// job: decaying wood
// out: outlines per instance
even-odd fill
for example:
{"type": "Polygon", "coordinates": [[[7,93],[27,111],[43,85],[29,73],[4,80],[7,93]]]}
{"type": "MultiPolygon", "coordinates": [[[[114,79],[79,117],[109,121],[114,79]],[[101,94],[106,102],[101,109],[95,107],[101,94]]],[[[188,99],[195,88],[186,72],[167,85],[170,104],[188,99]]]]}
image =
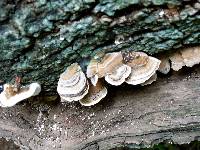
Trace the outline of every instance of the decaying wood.
{"type": "Polygon", "coordinates": [[[36,150],[45,149],[55,149],[84,150],[109,149],[123,146],[134,147],[147,147],[165,140],[177,143],[187,143],[195,139],[199,140],[200,130],[200,65],[190,69],[186,68],[177,73],[173,72],[167,76],[160,76],[156,82],[148,86],[141,87],[124,85],[120,87],[108,87],[109,93],[107,97],[101,102],[93,107],[84,107],[77,103],[60,104],[57,100],[48,102],[36,99],[25,102],[11,108],[0,108],[0,136],[5,138],[14,140],[23,149],[32,149],[36,150]]]}

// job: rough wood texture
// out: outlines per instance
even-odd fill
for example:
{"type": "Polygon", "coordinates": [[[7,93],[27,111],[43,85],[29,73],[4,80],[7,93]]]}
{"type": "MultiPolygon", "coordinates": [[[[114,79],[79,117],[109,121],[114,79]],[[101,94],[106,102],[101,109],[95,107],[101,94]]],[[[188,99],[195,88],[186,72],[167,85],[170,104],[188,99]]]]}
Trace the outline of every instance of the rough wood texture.
{"type": "Polygon", "coordinates": [[[171,140],[177,143],[186,143],[199,138],[200,130],[200,66],[196,66],[195,68],[183,70],[168,77],[160,77],[157,82],[149,86],[141,87],[136,87],[124,85],[123,87],[109,88],[109,94],[104,100],[94,107],[83,107],[77,103],[61,104],[56,102],[52,102],[41,104],[41,101],[35,99],[28,102],[21,103],[15,107],[7,109],[0,109],[0,136],[13,140],[24,149],[32,149],[36,150],[47,149],[84,150],[100,150],[113,148],[122,146],[135,147],[145,147],[166,140],[171,140]]]}
{"type": "Polygon", "coordinates": [[[84,69],[91,57],[98,52],[104,52],[124,50],[144,51],[150,54],[154,54],[159,52],[172,50],[188,46],[197,45],[200,43],[200,17],[199,12],[200,8],[200,4],[199,0],[132,0],[120,1],[122,0],[58,0],[0,0],[0,54],[0,67],[0,80],[4,80],[9,83],[15,74],[22,76],[25,84],[33,81],[37,81],[41,83],[45,94],[55,94],[57,81],[60,73],[72,62],[79,62],[84,69]]]}
{"type": "MultiPolygon", "coordinates": [[[[33,81],[37,81],[41,83],[43,92],[40,96],[47,95],[55,95],[57,82],[59,75],[67,66],[73,62],[79,62],[84,70],[87,65],[89,60],[95,53],[125,50],[144,51],[150,54],[156,54],[165,51],[173,51],[176,49],[200,44],[200,0],[128,0],[124,2],[120,0],[33,0],[0,0],[0,76],[0,80],[4,80],[9,83],[15,74],[22,76],[25,84],[33,81]]],[[[23,102],[12,108],[0,108],[0,137],[14,140],[22,149],[32,149],[36,150],[47,149],[51,150],[55,149],[68,150],[86,150],[109,149],[122,146],[133,147],[145,147],[164,140],[172,140],[178,143],[185,143],[195,139],[199,139],[200,131],[200,113],[199,109],[200,105],[200,65],[195,69],[190,69],[185,72],[174,74],[169,77],[160,77],[157,82],[149,86],[142,87],[138,86],[136,87],[124,85],[116,88],[109,86],[109,95],[100,103],[93,107],[83,107],[78,103],[73,103],[61,104],[59,100],[53,101],[49,100],[54,98],[49,96],[48,101],[38,98],[23,102]]]]}

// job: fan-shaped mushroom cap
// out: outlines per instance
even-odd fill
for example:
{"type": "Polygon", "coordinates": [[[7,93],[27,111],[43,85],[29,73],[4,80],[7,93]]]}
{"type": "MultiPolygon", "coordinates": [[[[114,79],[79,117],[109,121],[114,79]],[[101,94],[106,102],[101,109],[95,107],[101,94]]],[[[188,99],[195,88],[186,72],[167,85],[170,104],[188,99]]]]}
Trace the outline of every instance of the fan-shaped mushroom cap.
{"type": "Polygon", "coordinates": [[[4,90],[0,95],[0,106],[3,107],[9,107],[13,106],[17,103],[21,101],[31,97],[34,96],[38,95],[41,91],[41,87],[39,83],[33,83],[29,85],[30,86],[21,87],[19,91],[18,92],[14,92],[13,90],[13,86],[9,84],[4,84],[4,90]]]}
{"type": "Polygon", "coordinates": [[[126,62],[126,64],[132,68],[137,68],[143,66],[144,66],[148,63],[149,59],[149,57],[146,53],[142,52],[130,52],[129,56],[125,57],[124,59],[128,60],[126,62]],[[127,58],[128,57],[130,58],[127,58]]]}
{"type": "Polygon", "coordinates": [[[168,57],[163,57],[160,59],[161,61],[158,71],[164,74],[168,74],[171,68],[170,64],[169,59],[168,57]]]}
{"type": "Polygon", "coordinates": [[[84,89],[82,89],[84,90],[77,94],[64,94],[60,95],[61,101],[61,102],[65,102],[68,101],[66,102],[78,101],[84,97],[88,92],[89,88],[89,86],[88,82],[87,82],[84,89]]]}
{"type": "Polygon", "coordinates": [[[97,81],[98,83],[98,78],[102,78],[103,77],[107,75],[105,74],[111,73],[115,70],[120,66],[123,64],[123,59],[121,53],[122,52],[115,52],[113,53],[109,53],[105,54],[103,58],[100,60],[92,59],[89,64],[87,68],[87,73],[86,73],[88,78],[90,78],[93,85],[96,85],[97,81]]]}
{"type": "Polygon", "coordinates": [[[171,56],[169,57],[171,61],[171,68],[176,71],[180,70],[183,66],[185,66],[184,60],[180,52],[178,50],[177,52],[172,54],[173,55],[169,55],[171,56]]]}
{"type": "Polygon", "coordinates": [[[199,64],[200,62],[200,47],[193,47],[191,48],[186,48],[180,51],[182,55],[183,60],[185,64],[187,67],[191,67],[195,65],[195,64],[199,64]]]}
{"type": "Polygon", "coordinates": [[[98,64],[98,61],[95,59],[91,59],[91,60],[88,66],[87,65],[87,69],[86,74],[88,78],[90,78],[94,76],[98,73],[98,66],[97,68],[98,64]]]}
{"type": "MultiPolygon", "coordinates": [[[[131,66],[132,70],[130,76],[127,78],[126,82],[129,84],[135,85],[143,83],[149,79],[154,73],[155,75],[156,70],[158,70],[160,64],[160,60],[157,59],[153,57],[149,56],[148,59],[148,61],[145,60],[143,65],[141,62],[141,64],[139,63],[136,65],[132,63],[127,64],[129,65],[129,64],[133,66],[132,68],[131,66]]],[[[137,60],[136,62],[138,62],[137,60]]],[[[139,58],[138,59],[139,61],[139,58]]]]}
{"type": "Polygon", "coordinates": [[[94,86],[96,86],[96,85],[98,81],[98,61],[96,59],[92,59],[87,67],[86,76],[87,74],[87,76],[91,81],[94,86]]]}
{"type": "Polygon", "coordinates": [[[148,80],[141,84],[143,86],[151,84],[155,81],[156,81],[157,77],[157,76],[156,72],[155,74],[151,76],[148,80]]]}
{"type": "Polygon", "coordinates": [[[109,84],[117,86],[123,84],[121,83],[125,82],[125,79],[130,75],[131,71],[131,67],[130,67],[126,65],[122,65],[118,67],[114,72],[110,73],[105,76],[105,79],[109,84]]]}
{"type": "Polygon", "coordinates": [[[96,86],[90,85],[89,93],[82,99],[79,102],[82,104],[80,105],[87,106],[91,106],[96,104],[104,98],[107,94],[107,88],[103,85],[101,81],[98,81],[98,82],[96,86]]]}
{"type": "Polygon", "coordinates": [[[65,101],[77,101],[84,97],[88,92],[89,87],[88,84],[87,80],[84,73],[83,73],[81,68],[80,67],[77,63],[73,63],[75,64],[72,64],[67,68],[65,72],[61,74],[58,82],[57,91],[64,102],[65,101]]]}
{"type": "Polygon", "coordinates": [[[123,60],[121,52],[115,52],[111,53],[107,53],[103,58],[98,64],[98,77],[101,78],[105,76],[106,74],[111,73],[117,69],[117,68],[123,64],[123,60]]]}

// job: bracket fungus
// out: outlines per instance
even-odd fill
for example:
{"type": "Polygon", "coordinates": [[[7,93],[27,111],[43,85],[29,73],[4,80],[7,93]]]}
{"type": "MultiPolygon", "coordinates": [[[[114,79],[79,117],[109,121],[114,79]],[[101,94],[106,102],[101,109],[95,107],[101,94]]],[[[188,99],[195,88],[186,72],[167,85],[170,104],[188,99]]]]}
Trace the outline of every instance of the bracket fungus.
{"type": "Polygon", "coordinates": [[[15,91],[14,88],[16,88],[12,85],[8,84],[4,84],[4,89],[2,93],[0,95],[0,106],[3,107],[9,107],[13,106],[17,103],[21,101],[31,97],[34,96],[38,95],[41,91],[41,87],[39,83],[31,83],[30,85],[26,86],[24,86],[20,87],[18,91],[15,91]]]}
{"type": "Polygon", "coordinates": [[[184,62],[187,67],[191,67],[195,65],[195,64],[199,64],[200,62],[200,47],[191,47],[193,48],[188,48],[181,50],[181,52],[184,62]]]}
{"type": "Polygon", "coordinates": [[[79,101],[81,105],[86,106],[91,106],[96,104],[107,95],[107,88],[103,84],[100,78],[104,78],[109,84],[117,86],[125,82],[129,84],[135,85],[139,84],[144,85],[150,84],[156,80],[157,76],[156,72],[158,69],[161,61],[142,52],[129,52],[123,51],[125,52],[119,52],[107,53],[100,57],[95,57],[92,59],[87,67],[86,76],[83,72],[80,66],[76,62],[68,67],[65,72],[61,74],[58,82],[57,91],[61,97],[61,101],[64,102],[79,101]],[[92,82],[88,83],[87,78],[89,78],[92,82]]]}
{"type": "Polygon", "coordinates": [[[59,93],[62,102],[69,101],[69,102],[73,101],[77,101],[83,98],[88,92],[89,87],[88,82],[85,75],[82,71],[81,67],[76,63],[72,64],[66,69],[66,71],[61,74],[58,82],[57,91],[59,93]]]}
{"type": "Polygon", "coordinates": [[[130,70],[128,66],[126,66],[123,62],[123,58],[121,52],[114,52],[112,53],[108,53],[99,61],[98,61],[94,59],[91,60],[90,63],[87,68],[87,77],[91,79],[92,84],[94,85],[98,82],[98,78],[100,78],[105,77],[106,81],[111,84],[114,85],[119,85],[123,83],[125,79],[130,74],[130,70]]]}
{"type": "Polygon", "coordinates": [[[185,67],[185,64],[182,56],[180,52],[181,51],[177,51],[177,52],[172,54],[169,58],[171,61],[171,68],[176,71],[180,70],[184,65],[185,67]]]}
{"type": "Polygon", "coordinates": [[[164,57],[160,58],[161,61],[158,71],[164,74],[168,74],[170,71],[171,67],[170,62],[168,57],[164,57]]]}
{"type": "Polygon", "coordinates": [[[141,84],[148,80],[149,79],[155,74],[159,67],[161,61],[142,52],[131,52],[133,53],[132,56],[134,56],[134,59],[130,60],[132,61],[127,62],[127,66],[128,65],[132,68],[130,76],[127,78],[126,82],[129,84],[136,85],[141,84]]]}
{"type": "Polygon", "coordinates": [[[95,87],[98,81],[98,77],[99,79],[98,74],[98,60],[93,58],[93,60],[92,58],[88,66],[87,67],[87,71],[86,72],[87,78],[89,78],[90,79],[92,84],[93,84],[95,87]]]}
{"type": "Polygon", "coordinates": [[[177,71],[181,69],[184,66],[191,67],[195,65],[195,64],[199,64],[200,62],[200,47],[198,46],[196,47],[185,48],[180,50],[175,53],[171,54],[169,58],[170,58],[172,66],[171,66],[173,70],[177,71]]]}
{"type": "Polygon", "coordinates": [[[105,80],[112,85],[118,86],[119,85],[120,85],[125,82],[126,78],[130,75],[131,71],[131,67],[130,67],[126,65],[121,65],[121,66],[116,69],[116,70],[111,73],[110,73],[105,76],[105,80]]]}
{"type": "Polygon", "coordinates": [[[96,104],[104,98],[107,94],[107,88],[103,85],[101,81],[98,81],[96,85],[97,86],[91,85],[90,84],[90,88],[88,93],[84,98],[79,101],[81,105],[86,106],[91,106],[96,104]]]}

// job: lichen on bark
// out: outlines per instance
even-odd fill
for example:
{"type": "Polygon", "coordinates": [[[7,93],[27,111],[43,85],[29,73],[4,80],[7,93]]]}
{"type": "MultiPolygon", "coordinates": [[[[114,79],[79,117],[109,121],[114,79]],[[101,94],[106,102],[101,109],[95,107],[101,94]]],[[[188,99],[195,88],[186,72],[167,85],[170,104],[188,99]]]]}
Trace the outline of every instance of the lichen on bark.
{"type": "Polygon", "coordinates": [[[2,66],[0,73],[1,79],[8,82],[12,79],[14,74],[18,74],[23,77],[23,82],[26,83],[34,81],[40,82],[43,86],[43,91],[48,94],[55,94],[57,81],[60,73],[70,64],[74,62],[79,62],[84,69],[90,58],[97,52],[101,51],[105,52],[125,50],[144,51],[152,55],[159,52],[168,51],[192,45],[196,45],[200,43],[200,19],[199,12],[200,6],[200,1],[178,1],[154,0],[150,1],[144,0],[125,1],[113,0],[114,1],[76,0],[69,1],[61,0],[60,1],[54,0],[49,1],[43,0],[26,0],[8,1],[4,0],[0,2],[1,11],[0,20],[0,31],[1,35],[0,40],[0,66],[2,66]],[[121,43],[116,45],[116,41],[121,43]]]}

